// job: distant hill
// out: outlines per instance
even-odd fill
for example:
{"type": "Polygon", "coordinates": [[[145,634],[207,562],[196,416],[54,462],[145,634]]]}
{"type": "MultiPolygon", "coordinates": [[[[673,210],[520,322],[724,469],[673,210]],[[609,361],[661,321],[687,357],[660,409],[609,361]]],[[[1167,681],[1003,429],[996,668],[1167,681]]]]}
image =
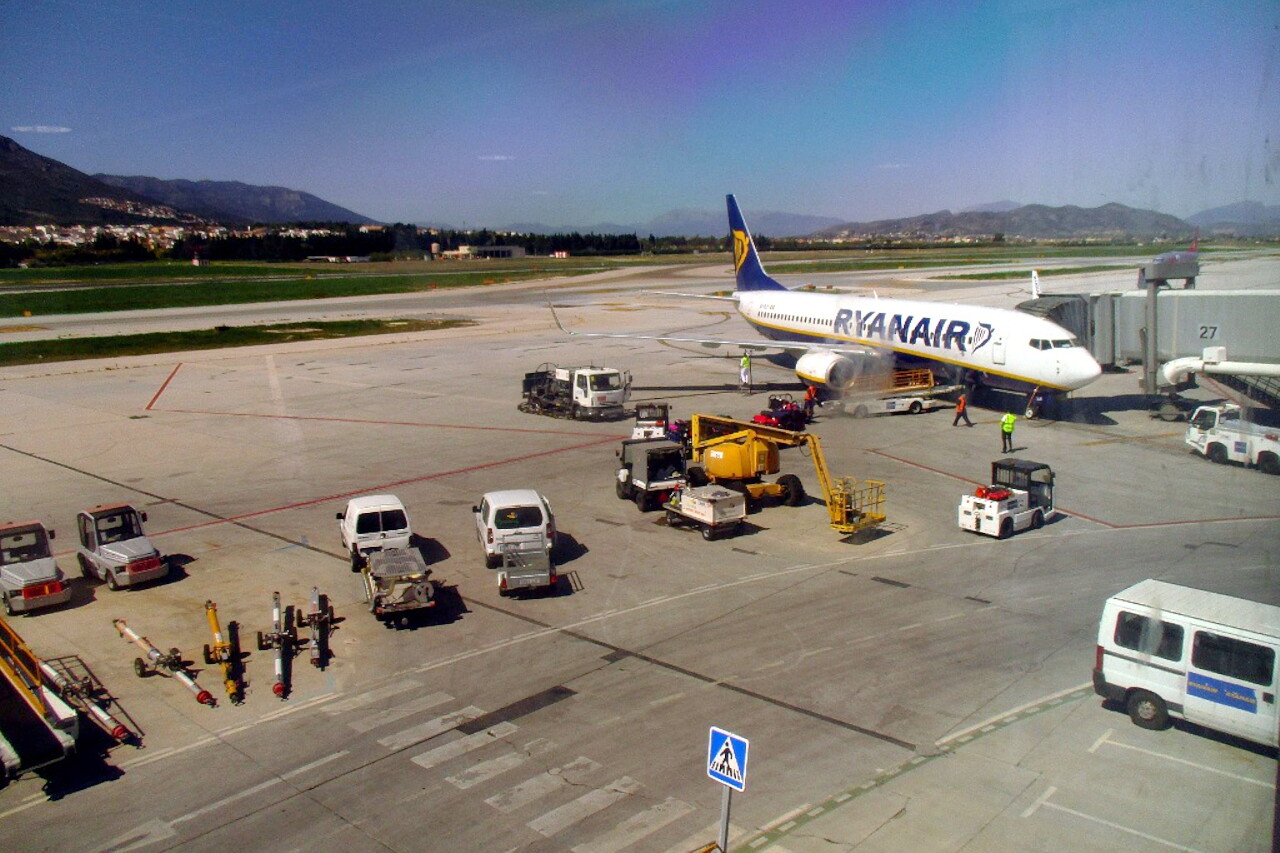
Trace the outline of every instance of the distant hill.
{"type": "Polygon", "coordinates": [[[1188,217],[1188,221],[1199,227],[1207,234],[1213,233],[1236,236],[1280,236],[1280,206],[1262,204],[1258,202],[1242,202],[1234,204],[1203,211],[1188,217]]]}
{"type": "MultiPolygon", "coordinates": [[[[553,234],[560,233],[635,234],[643,239],[651,234],[657,237],[684,236],[724,237],[729,233],[726,212],[697,209],[683,208],[673,210],[644,222],[629,224],[606,222],[585,226],[551,226],[537,222],[514,223],[499,230],[523,233],[553,234]]],[[[754,234],[777,238],[803,236],[822,228],[838,225],[841,221],[837,218],[765,211],[750,214],[749,226],[754,234]]]]}
{"type": "Polygon", "coordinates": [[[105,183],[178,208],[192,211],[207,219],[225,222],[233,221],[278,224],[297,222],[345,222],[355,224],[374,224],[373,220],[305,192],[274,186],[256,186],[234,181],[213,181],[165,180],[141,176],[120,176],[97,174],[95,178],[105,183]]]}
{"type": "Polygon", "coordinates": [[[1112,203],[1095,208],[1082,208],[1074,206],[1051,207],[1043,205],[1025,205],[1009,211],[982,211],[954,213],[948,210],[907,218],[849,223],[820,231],[812,236],[823,238],[845,238],[869,236],[892,237],[976,237],[1002,234],[1010,238],[1045,239],[1112,238],[1136,238],[1189,239],[1194,227],[1177,217],[1112,203]]]}
{"type": "Polygon", "coordinates": [[[109,185],[55,160],[35,154],[8,137],[0,136],[0,225],[83,224],[91,225],[130,224],[148,221],[179,220],[183,218],[180,212],[126,189],[109,185]]]}

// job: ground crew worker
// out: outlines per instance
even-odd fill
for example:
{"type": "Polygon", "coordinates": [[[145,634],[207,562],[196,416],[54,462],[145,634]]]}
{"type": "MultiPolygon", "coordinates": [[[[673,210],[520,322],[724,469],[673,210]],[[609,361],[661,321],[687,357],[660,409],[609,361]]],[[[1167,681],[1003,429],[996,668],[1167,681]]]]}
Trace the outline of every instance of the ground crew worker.
{"type": "Polygon", "coordinates": [[[1002,452],[1008,453],[1013,451],[1013,434],[1016,417],[1012,412],[1007,412],[1002,417],[1000,423],[1002,438],[1002,452]]]}
{"type": "Polygon", "coordinates": [[[751,377],[751,361],[749,352],[744,352],[741,358],[740,365],[741,390],[746,393],[750,393],[752,384],[751,377]]]}
{"type": "Polygon", "coordinates": [[[803,405],[803,409],[807,420],[812,420],[818,394],[817,387],[813,384],[809,384],[806,390],[803,405]]]}
{"type": "Polygon", "coordinates": [[[963,418],[967,426],[972,427],[973,424],[967,413],[967,393],[962,391],[957,400],[955,417],[953,419],[953,427],[958,425],[958,422],[963,418]]]}

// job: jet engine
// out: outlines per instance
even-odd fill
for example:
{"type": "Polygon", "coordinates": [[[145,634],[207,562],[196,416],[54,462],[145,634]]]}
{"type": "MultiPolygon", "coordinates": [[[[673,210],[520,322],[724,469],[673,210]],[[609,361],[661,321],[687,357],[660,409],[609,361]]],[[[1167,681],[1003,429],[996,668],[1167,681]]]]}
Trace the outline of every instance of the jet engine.
{"type": "Polygon", "coordinates": [[[811,351],[797,359],[795,371],[801,380],[807,382],[817,382],[834,391],[842,392],[862,376],[882,370],[888,370],[892,365],[872,355],[857,356],[828,351],[811,351]]]}

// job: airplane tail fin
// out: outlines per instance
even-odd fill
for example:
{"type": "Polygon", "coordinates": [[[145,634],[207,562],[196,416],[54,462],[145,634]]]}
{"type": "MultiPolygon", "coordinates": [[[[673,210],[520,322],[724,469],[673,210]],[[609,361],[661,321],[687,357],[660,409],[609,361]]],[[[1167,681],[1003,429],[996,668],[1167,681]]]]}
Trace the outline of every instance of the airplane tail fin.
{"type": "Polygon", "coordinates": [[[726,196],[730,229],[733,241],[734,266],[736,278],[736,289],[740,291],[757,290],[786,290],[786,288],[766,273],[759,259],[755,245],[746,225],[734,196],[731,194],[726,196]]]}
{"type": "Polygon", "coordinates": [[[1032,281],[1031,290],[1033,298],[1039,298],[1043,295],[1037,269],[1032,271],[1032,281]]]}

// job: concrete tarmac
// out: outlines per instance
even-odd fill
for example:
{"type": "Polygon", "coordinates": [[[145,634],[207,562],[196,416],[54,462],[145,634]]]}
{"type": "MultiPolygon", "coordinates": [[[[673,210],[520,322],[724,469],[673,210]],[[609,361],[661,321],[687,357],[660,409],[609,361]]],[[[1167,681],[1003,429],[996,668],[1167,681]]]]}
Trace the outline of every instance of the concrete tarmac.
{"type": "MultiPolygon", "coordinates": [[[[95,504],[127,500],[149,513],[148,533],[180,569],[170,581],[119,593],[79,579],[70,605],[12,621],[37,655],[83,657],[143,729],[143,745],[88,748],[78,761],[0,789],[0,844],[7,849],[144,850],[694,850],[717,837],[722,787],[706,776],[707,728],[715,725],[751,739],[746,792],[733,795],[733,843],[745,850],[1268,849],[1276,753],[1188,726],[1148,733],[1087,689],[1102,601],[1149,576],[1279,604],[1280,488],[1261,472],[1213,465],[1184,449],[1181,426],[1150,418],[1133,373],[1110,373],[1076,395],[1071,420],[1018,422],[1015,455],[1053,465],[1062,517],[1002,542],[957,529],[958,497],[984,480],[999,453],[998,410],[971,409],[975,427],[951,427],[951,411],[860,419],[824,412],[817,422],[832,473],[886,481],[888,524],[847,541],[830,529],[822,501],[756,511],[743,535],[710,543],[614,497],[615,448],[630,424],[566,422],[517,412],[521,376],[542,362],[607,364],[632,371],[636,398],[670,400],[677,418],[703,411],[750,418],[772,392],[800,390],[790,369],[756,358],[754,395],[737,392],[737,351],[565,338],[542,303],[549,288],[570,329],[753,337],[726,306],[641,294],[665,282],[607,276],[416,296],[415,311],[472,317],[479,325],[430,333],[0,370],[1,516],[39,519],[57,528],[59,565],[76,575],[74,513],[95,504]],[[370,616],[340,544],[334,515],[351,495],[392,491],[406,503],[441,592],[437,613],[400,629],[370,616]],[[555,595],[505,599],[483,563],[470,508],[486,490],[528,486],[543,491],[556,511],[563,582],[555,595]],[[295,657],[287,702],[271,695],[272,657],[252,642],[269,624],[272,591],[301,606],[315,585],[330,597],[339,619],[324,670],[295,657]],[[117,616],[164,648],[180,647],[220,706],[202,707],[176,682],[133,675],[134,650],[111,627],[117,616]],[[250,685],[244,703],[228,703],[217,672],[200,661],[207,598],[240,630],[250,685]]],[[[913,288],[995,304],[1018,302],[1016,287],[916,281],[913,288]]],[[[726,288],[724,270],[707,269],[666,282],[666,290],[726,288]]],[[[811,460],[789,449],[782,465],[820,495],[811,460]]],[[[1241,277],[1261,281],[1257,260],[1240,260],[1241,277]]],[[[298,306],[306,317],[358,306],[298,306]]],[[[864,286],[867,278],[833,276],[837,285],[864,286]]]]}

